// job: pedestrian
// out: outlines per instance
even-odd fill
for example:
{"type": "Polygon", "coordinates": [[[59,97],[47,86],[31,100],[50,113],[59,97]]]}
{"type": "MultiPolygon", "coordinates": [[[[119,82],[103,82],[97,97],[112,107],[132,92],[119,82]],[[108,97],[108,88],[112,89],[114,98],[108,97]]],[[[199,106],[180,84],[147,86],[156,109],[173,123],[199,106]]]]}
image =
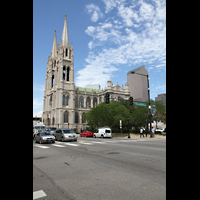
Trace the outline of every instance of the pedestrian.
{"type": "Polygon", "coordinates": [[[148,130],[148,125],[145,130],[146,136],[147,138],[148,130]]]}
{"type": "Polygon", "coordinates": [[[155,135],[155,129],[152,125],[152,137],[156,136],[155,135]]]}
{"type": "Polygon", "coordinates": [[[140,131],[140,139],[142,134],[144,138],[143,128],[141,126],[140,131]]]}

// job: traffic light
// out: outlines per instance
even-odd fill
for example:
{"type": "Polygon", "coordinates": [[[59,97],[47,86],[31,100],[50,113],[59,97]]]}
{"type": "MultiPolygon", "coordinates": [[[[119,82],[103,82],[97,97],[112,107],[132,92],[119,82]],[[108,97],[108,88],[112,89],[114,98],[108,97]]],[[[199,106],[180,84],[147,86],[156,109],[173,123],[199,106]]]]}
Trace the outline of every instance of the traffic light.
{"type": "Polygon", "coordinates": [[[130,105],[133,105],[133,97],[130,97],[130,105]]]}
{"type": "Polygon", "coordinates": [[[108,105],[109,101],[109,95],[110,94],[106,93],[106,102],[108,105]]]}
{"type": "Polygon", "coordinates": [[[150,114],[152,115],[148,114],[148,119],[149,117],[148,121],[150,124],[150,120],[153,124],[153,118],[152,114],[150,114]]]}

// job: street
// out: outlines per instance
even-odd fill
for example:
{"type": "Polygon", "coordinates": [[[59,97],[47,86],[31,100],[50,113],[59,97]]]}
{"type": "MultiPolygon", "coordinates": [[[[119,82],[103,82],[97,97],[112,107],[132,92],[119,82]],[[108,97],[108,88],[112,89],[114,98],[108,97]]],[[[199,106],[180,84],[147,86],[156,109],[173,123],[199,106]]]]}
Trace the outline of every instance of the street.
{"type": "Polygon", "coordinates": [[[115,199],[146,200],[162,200],[166,199],[166,137],[154,138],[134,138],[129,139],[123,138],[114,138],[110,139],[106,138],[82,138],[78,137],[78,142],[65,142],[57,141],[53,144],[40,144],[33,142],[33,190],[34,194],[32,198],[41,200],[45,199],[49,200],[54,199],[93,200],[111,200],[115,199]]]}

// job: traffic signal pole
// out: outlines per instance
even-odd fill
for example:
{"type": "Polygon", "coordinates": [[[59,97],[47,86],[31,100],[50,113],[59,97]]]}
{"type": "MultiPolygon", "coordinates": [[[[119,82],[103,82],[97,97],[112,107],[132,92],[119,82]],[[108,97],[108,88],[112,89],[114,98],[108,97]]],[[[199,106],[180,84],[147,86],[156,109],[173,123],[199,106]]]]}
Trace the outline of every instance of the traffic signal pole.
{"type": "Polygon", "coordinates": [[[149,107],[149,113],[150,117],[149,115],[150,123],[150,138],[152,138],[152,130],[151,117],[152,116],[151,111],[150,97],[150,93],[149,82],[149,78],[147,74],[147,79],[148,89],[148,93],[149,107]]]}

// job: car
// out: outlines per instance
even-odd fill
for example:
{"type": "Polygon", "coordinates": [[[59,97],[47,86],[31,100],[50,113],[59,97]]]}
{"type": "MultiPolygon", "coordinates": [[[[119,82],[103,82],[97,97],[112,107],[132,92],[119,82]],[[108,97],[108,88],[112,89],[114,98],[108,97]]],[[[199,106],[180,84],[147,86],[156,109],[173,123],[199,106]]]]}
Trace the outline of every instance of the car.
{"type": "Polygon", "coordinates": [[[39,133],[35,135],[35,140],[36,144],[38,141],[40,144],[50,142],[55,143],[55,137],[54,136],[49,133],[51,132],[44,131],[40,131],[42,132],[37,132],[39,133]]]}
{"type": "Polygon", "coordinates": [[[97,133],[94,133],[93,137],[96,137],[94,138],[99,137],[103,138],[107,137],[112,138],[112,132],[110,128],[108,127],[101,127],[103,128],[99,128],[97,133]]]}
{"type": "Polygon", "coordinates": [[[162,128],[158,128],[154,131],[157,132],[161,132],[161,133],[165,130],[162,128]]]}
{"type": "Polygon", "coordinates": [[[77,141],[78,136],[77,135],[72,129],[57,129],[55,133],[55,140],[61,140],[62,142],[65,141],[77,141]]]}
{"type": "Polygon", "coordinates": [[[51,134],[55,136],[55,131],[58,129],[55,127],[47,127],[46,126],[45,131],[49,131],[51,134]]]}
{"type": "Polygon", "coordinates": [[[80,132],[80,137],[93,137],[93,135],[94,133],[89,131],[85,131],[81,133],[80,132]]]}

